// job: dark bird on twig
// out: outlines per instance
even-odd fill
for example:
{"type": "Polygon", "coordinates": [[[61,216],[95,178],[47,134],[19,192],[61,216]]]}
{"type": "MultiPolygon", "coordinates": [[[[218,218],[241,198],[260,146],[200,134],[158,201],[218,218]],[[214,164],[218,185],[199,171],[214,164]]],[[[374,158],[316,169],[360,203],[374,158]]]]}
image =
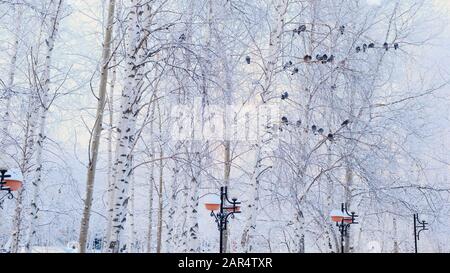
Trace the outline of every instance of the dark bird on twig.
{"type": "Polygon", "coordinates": [[[283,69],[287,69],[289,67],[293,65],[292,61],[288,61],[288,62],[284,64],[283,69]]]}
{"type": "Polygon", "coordinates": [[[287,124],[288,124],[288,118],[284,116],[281,118],[282,123],[287,124]]]}
{"type": "Polygon", "coordinates": [[[308,62],[312,61],[312,57],[309,55],[305,55],[303,59],[305,62],[308,62]]]}
{"type": "Polygon", "coordinates": [[[328,55],[326,54],[325,53],[322,57],[322,62],[323,64],[327,63],[328,59],[328,55]]]}
{"type": "Polygon", "coordinates": [[[185,41],[186,40],[186,36],[184,33],[180,35],[179,40],[180,41],[185,41]]]}
{"type": "Polygon", "coordinates": [[[316,125],[312,125],[312,127],[311,128],[314,133],[317,131],[317,126],[316,125]]]}
{"type": "Polygon", "coordinates": [[[368,46],[366,45],[368,44],[363,44],[363,52],[366,52],[368,46]]]}
{"type": "Polygon", "coordinates": [[[356,47],[356,52],[359,53],[361,51],[361,47],[359,46],[356,47]]]}
{"type": "Polygon", "coordinates": [[[299,71],[299,69],[298,68],[294,68],[292,74],[293,75],[298,73],[299,71]]]}
{"type": "Polygon", "coordinates": [[[325,129],[321,128],[317,131],[319,135],[320,133],[322,135],[324,132],[324,130],[325,129]]]}
{"type": "Polygon", "coordinates": [[[301,32],[305,32],[307,28],[306,27],[305,25],[300,25],[297,30],[297,34],[300,34],[301,32]]]}
{"type": "Polygon", "coordinates": [[[370,43],[368,46],[368,48],[374,48],[375,46],[375,44],[374,43],[370,43]]]}
{"type": "Polygon", "coordinates": [[[288,92],[284,92],[281,97],[282,100],[284,100],[288,98],[289,96],[288,92]]]}
{"type": "Polygon", "coordinates": [[[246,60],[247,64],[250,64],[251,63],[251,59],[250,56],[246,56],[246,60]]]}
{"type": "Polygon", "coordinates": [[[397,50],[399,49],[399,44],[398,43],[394,43],[394,49],[397,50]]]}
{"type": "Polygon", "coordinates": [[[331,63],[333,62],[335,58],[334,55],[332,55],[328,58],[328,62],[331,63]]]}
{"type": "Polygon", "coordinates": [[[387,52],[389,49],[389,45],[386,41],[383,45],[384,48],[387,52]]]}
{"type": "Polygon", "coordinates": [[[327,137],[327,138],[329,141],[333,141],[334,139],[334,135],[331,133],[329,133],[327,137]]]}
{"type": "Polygon", "coordinates": [[[349,121],[348,119],[344,121],[341,125],[342,126],[346,126],[350,123],[350,119],[349,121]]]}
{"type": "Polygon", "coordinates": [[[318,54],[316,56],[316,60],[318,61],[322,61],[322,57],[323,59],[322,55],[318,54]]]}
{"type": "Polygon", "coordinates": [[[343,35],[345,31],[345,26],[344,25],[340,26],[340,30],[339,28],[341,35],[343,35]]]}

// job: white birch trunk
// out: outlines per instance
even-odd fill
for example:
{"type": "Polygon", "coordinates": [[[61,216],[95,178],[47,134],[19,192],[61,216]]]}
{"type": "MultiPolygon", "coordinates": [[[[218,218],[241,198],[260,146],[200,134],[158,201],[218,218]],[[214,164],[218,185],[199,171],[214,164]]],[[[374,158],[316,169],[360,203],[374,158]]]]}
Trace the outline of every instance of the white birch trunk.
{"type": "Polygon", "coordinates": [[[11,243],[9,247],[9,252],[16,253],[19,251],[20,240],[22,235],[23,205],[25,190],[31,178],[32,168],[32,163],[35,147],[35,139],[36,121],[39,107],[39,103],[36,92],[30,92],[28,99],[28,106],[25,132],[24,143],[20,168],[24,178],[23,183],[24,186],[19,190],[16,201],[11,231],[11,243]]]}
{"type": "MultiPolygon", "coordinates": [[[[0,145],[0,152],[5,152],[8,146],[9,128],[10,122],[10,113],[12,93],[14,85],[17,65],[17,60],[19,48],[19,39],[21,34],[22,20],[23,10],[21,5],[16,5],[14,10],[15,26],[14,40],[12,49],[9,69],[8,74],[8,82],[6,83],[4,105],[5,103],[5,110],[2,121],[2,126],[0,145]]],[[[0,223],[0,232],[4,234],[4,223],[2,220],[0,223]]],[[[4,249],[4,238],[2,235],[0,242],[0,249],[4,249]]],[[[4,215],[2,210],[0,210],[0,219],[3,219],[4,215]]]]}
{"type": "Polygon", "coordinates": [[[6,105],[4,114],[2,122],[2,129],[1,136],[0,149],[4,149],[4,148],[7,143],[7,139],[9,134],[10,112],[11,103],[12,91],[14,84],[16,73],[17,60],[19,48],[19,40],[21,32],[22,22],[23,9],[21,5],[16,5],[14,10],[15,14],[15,23],[16,23],[14,28],[15,32],[13,45],[12,49],[10,62],[8,74],[8,81],[5,88],[5,100],[4,104],[6,105]]]}
{"type": "MultiPolygon", "coordinates": [[[[199,193],[200,179],[200,166],[194,166],[194,173],[191,179],[188,210],[189,212],[189,227],[188,232],[189,248],[188,252],[195,253],[199,253],[200,249],[198,234],[199,230],[198,219],[199,193]]],[[[194,164],[201,164],[200,153],[197,153],[195,157],[196,159],[194,164]]]]}
{"type": "Polygon", "coordinates": [[[164,206],[163,208],[164,178],[164,168],[163,161],[164,153],[162,133],[162,115],[160,105],[157,101],[158,116],[159,134],[159,141],[160,139],[159,148],[160,151],[159,156],[160,156],[159,163],[159,175],[158,198],[158,210],[157,233],[157,239],[156,252],[161,254],[162,248],[163,226],[163,212],[164,206]]]}
{"type": "Polygon", "coordinates": [[[127,245],[124,239],[124,230],[127,219],[128,193],[132,169],[130,164],[132,151],[135,143],[136,123],[143,79],[143,51],[140,47],[142,46],[140,38],[141,33],[140,22],[140,18],[149,18],[150,8],[149,4],[141,5],[141,1],[131,0],[132,6],[128,19],[128,36],[126,40],[126,44],[127,52],[126,56],[125,73],[126,77],[122,93],[120,109],[120,116],[118,130],[117,149],[117,157],[115,161],[115,166],[117,175],[116,180],[113,224],[112,227],[112,234],[108,244],[108,252],[123,252],[127,250],[127,245]]]}
{"type": "MultiPolygon", "coordinates": [[[[150,178],[149,179],[149,202],[148,209],[149,209],[148,213],[148,217],[147,238],[147,253],[151,253],[152,249],[153,231],[153,210],[154,194],[153,196],[154,190],[154,181],[155,183],[154,174],[154,170],[155,166],[154,163],[151,163],[149,174],[150,178]]],[[[152,155],[152,162],[154,159],[154,155],[152,155]]]]}
{"type": "Polygon", "coordinates": [[[36,86],[36,92],[38,92],[41,100],[39,123],[39,132],[36,143],[36,161],[35,176],[32,181],[31,188],[30,216],[27,238],[25,244],[25,252],[31,252],[31,248],[36,234],[36,226],[38,219],[38,214],[39,210],[38,203],[40,186],[42,182],[42,166],[43,168],[42,156],[44,144],[46,137],[46,125],[47,113],[50,107],[51,102],[49,102],[50,81],[50,77],[52,58],[55,42],[57,37],[63,1],[61,0],[52,4],[56,5],[50,8],[53,13],[51,16],[50,26],[48,30],[48,36],[45,41],[46,47],[46,52],[44,70],[41,77],[39,86],[36,86]]]}
{"type": "MultiPolygon", "coordinates": [[[[174,166],[172,172],[172,178],[171,191],[169,201],[169,209],[167,215],[166,240],[165,238],[166,252],[171,253],[176,243],[175,236],[175,221],[176,213],[178,210],[177,194],[178,184],[178,178],[179,168],[178,163],[175,159],[174,166]]],[[[179,146],[176,147],[179,149],[179,146]]]]}
{"type": "MultiPolygon", "coordinates": [[[[117,150],[115,154],[113,150],[114,136],[113,132],[114,130],[114,110],[115,112],[114,103],[114,93],[116,85],[117,77],[117,56],[116,52],[113,52],[112,61],[112,73],[108,100],[109,104],[109,117],[108,142],[108,175],[107,173],[108,180],[107,199],[108,197],[107,206],[108,206],[107,213],[107,223],[105,235],[105,241],[109,241],[111,238],[113,215],[114,205],[114,191],[116,180],[116,172],[115,165],[112,163],[117,156],[117,150]]],[[[120,28],[116,25],[115,36],[112,42],[113,48],[115,48],[116,42],[115,42],[120,36],[120,28]]],[[[118,19],[120,14],[121,9],[119,4],[116,14],[118,19]]],[[[103,245],[103,251],[105,251],[108,247],[105,242],[103,245]]]]}
{"type": "MultiPolygon", "coordinates": [[[[153,208],[154,196],[155,174],[155,154],[154,139],[150,139],[150,156],[151,160],[149,172],[149,195],[148,216],[147,239],[147,251],[149,254],[152,250],[153,218],[153,208]]],[[[150,135],[153,135],[154,131],[154,120],[153,122],[155,112],[153,107],[151,116],[150,127],[150,135]]]]}
{"type": "MultiPolygon", "coordinates": [[[[188,229],[189,201],[189,183],[185,182],[184,181],[183,193],[182,214],[182,220],[183,220],[181,232],[181,237],[180,241],[181,252],[185,253],[189,251],[188,241],[189,237],[188,236],[188,229]]],[[[186,178],[185,181],[187,180],[186,178]]]]}
{"type": "Polygon", "coordinates": [[[159,177],[158,198],[158,211],[157,232],[157,239],[156,252],[161,254],[162,248],[163,226],[163,209],[164,209],[163,205],[164,177],[163,179],[164,173],[164,167],[162,158],[164,155],[163,147],[161,145],[160,147],[160,151],[159,170],[159,177]]]}
{"type": "MultiPolygon", "coordinates": [[[[259,189],[261,172],[263,171],[262,158],[263,144],[259,137],[256,145],[254,169],[251,179],[250,196],[249,204],[246,207],[248,210],[242,235],[241,246],[245,252],[250,252],[254,248],[253,243],[253,239],[256,228],[256,220],[258,212],[259,195],[258,193],[259,189]]],[[[287,0],[275,0],[277,18],[274,31],[270,34],[269,53],[268,59],[265,63],[264,83],[261,95],[264,101],[270,93],[274,82],[275,68],[280,56],[282,48],[282,35],[284,31],[285,21],[285,16],[287,12],[289,1],[287,0]]],[[[258,121],[258,126],[260,125],[258,121]]]]}
{"type": "Polygon", "coordinates": [[[136,243],[136,239],[135,220],[135,177],[133,173],[131,180],[131,183],[130,202],[131,205],[128,211],[129,216],[130,220],[129,240],[128,241],[129,249],[126,251],[132,253],[136,251],[136,246],[135,248],[136,243]]]}
{"type": "Polygon", "coordinates": [[[86,196],[84,201],[83,214],[81,221],[79,238],[80,252],[82,253],[86,252],[86,247],[89,229],[89,223],[93,198],[95,178],[98,154],[100,143],[100,137],[102,130],[103,118],[106,101],[106,96],[108,77],[109,66],[111,51],[112,37],[115,9],[115,0],[110,0],[109,4],[108,13],[107,28],[105,34],[102,57],[101,70],[101,76],[100,80],[98,100],[96,118],[92,134],[92,141],[89,153],[89,163],[87,172],[86,187],[86,196]]]}
{"type": "Polygon", "coordinates": [[[298,253],[305,253],[305,236],[304,232],[305,226],[305,221],[303,213],[301,211],[297,211],[295,215],[294,222],[294,244],[293,251],[291,252],[298,253]]]}

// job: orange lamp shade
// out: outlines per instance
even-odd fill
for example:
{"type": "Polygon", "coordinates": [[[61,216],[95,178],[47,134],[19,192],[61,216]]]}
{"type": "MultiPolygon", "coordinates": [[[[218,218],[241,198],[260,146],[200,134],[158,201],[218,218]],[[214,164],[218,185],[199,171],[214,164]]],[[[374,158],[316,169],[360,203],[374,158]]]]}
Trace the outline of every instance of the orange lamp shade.
{"type": "Polygon", "coordinates": [[[351,217],[347,217],[349,216],[345,214],[340,210],[333,210],[330,215],[333,222],[342,222],[344,219],[344,222],[348,223],[347,220],[349,219],[351,223],[351,217]]]}
{"type": "MultiPolygon", "coordinates": [[[[241,207],[240,206],[236,206],[235,210],[236,212],[240,212],[241,207]]],[[[227,208],[226,210],[229,212],[233,212],[233,208],[227,208]]]]}
{"type": "Polygon", "coordinates": [[[21,189],[22,187],[22,182],[18,180],[6,179],[5,180],[5,186],[9,188],[12,191],[17,191],[21,189]]]}
{"type": "Polygon", "coordinates": [[[343,222],[341,221],[345,218],[344,217],[340,216],[331,216],[331,220],[334,222],[343,222]]]}
{"type": "Polygon", "coordinates": [[[343,221],[345,222],[343,223],[352,223],[352,217],[344,217],[343,221]]]}
{"type": "Polygon", "coordinates": [[[205,208],[210,211],[215,211],[220,209],[220,204],[214,203],[205,203],[205,208]]]}

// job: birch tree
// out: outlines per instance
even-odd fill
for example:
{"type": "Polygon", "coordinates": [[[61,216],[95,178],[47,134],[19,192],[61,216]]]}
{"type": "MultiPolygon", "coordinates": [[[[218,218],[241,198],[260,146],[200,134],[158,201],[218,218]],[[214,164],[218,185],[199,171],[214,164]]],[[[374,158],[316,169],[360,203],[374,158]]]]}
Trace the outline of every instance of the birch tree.
{"type": "MultiPolygon", "coordinates": [[[[263,61],[263,82],[261,86],[261,90],[260,95],[263,102],[269,97],[272,90],[275,79],[275,69],[280,57],[282,46],[282,35],[284,31],[286,15],[289,5],[289,1],[283,1],[274,1],[275,17],[274,24],[271,30],[269,40],[268,53],[267,57],[263,61]]],[[[255,234],[257,217],[258,213],[260,179],[262,174],[268,168],[263,166],[262,159],[263,159],[262,148],[263,144],[260,136],[258,136],[258,142],[256,145],[255,152],[254,169],[250,178],[251,186],[249,201],[246,207],[248,210],[246,221],[246,225],[242,234],[241,246],[244,251],[249,252],[254,248],[252,245],[252,238],[255,234]]]]}
{"type": "Polygon", "coordinates": [[[112,36],[113,30],[116,0],[111,0],[109,1],[107,22],[103,47],[101,66],[101,74],[98,97],[96,118],[92,134],[92,140],[89,152],[89,161],[87,173],[86,188],[86,195],[84,202],[83,216],[81,220],[81,224],[79,237],[80,251],[82,253],[86,251],[87,237],[88,239],[89,223],[93,197],[95,176],[100,140],[100,136],[102,131],[104,111],[106,100],[108,77],[111,55],[112,36]]]}
{"type": "MultiPolygon", "coordinates": [[[[31,208],[27,239],[25,246],[26,251],[30,253],[36,231],[35,226],[37,223],[39,209],[38,202],[40,195],[40,184],[42,183],[43,153],[43,149],[46,136],[46,127],[47,113],[55,97],[52,97],[50,93],[51,68],[53,55],[52,53],[54,49],[59,27],[59,23],[61,19],[63,10],[63,0],[52,2],[50,2],[49,10],[50,10],[47,35],[45,42],[46,47],[45,60],[41,77],[36,75],[36,91],[40,100],[39,131],[36,142],[36,165],[34,173],[35,177],[32,183],[31,189],[32,193],[30,208],[31,208]]],[[[34,72],[39,74],[39,71],[34,72]]]]}

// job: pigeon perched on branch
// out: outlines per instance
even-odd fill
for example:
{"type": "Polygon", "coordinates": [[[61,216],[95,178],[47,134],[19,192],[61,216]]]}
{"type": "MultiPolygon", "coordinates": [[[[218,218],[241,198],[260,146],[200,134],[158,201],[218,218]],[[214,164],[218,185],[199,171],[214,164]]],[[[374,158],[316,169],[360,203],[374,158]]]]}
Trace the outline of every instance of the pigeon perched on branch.
{"type": "Polygon", "coordinates": [[[341,125],[342,127],[346,126],[350,123],[350,119],[349,121],[348,119],[344,121],[341,125]]]}

